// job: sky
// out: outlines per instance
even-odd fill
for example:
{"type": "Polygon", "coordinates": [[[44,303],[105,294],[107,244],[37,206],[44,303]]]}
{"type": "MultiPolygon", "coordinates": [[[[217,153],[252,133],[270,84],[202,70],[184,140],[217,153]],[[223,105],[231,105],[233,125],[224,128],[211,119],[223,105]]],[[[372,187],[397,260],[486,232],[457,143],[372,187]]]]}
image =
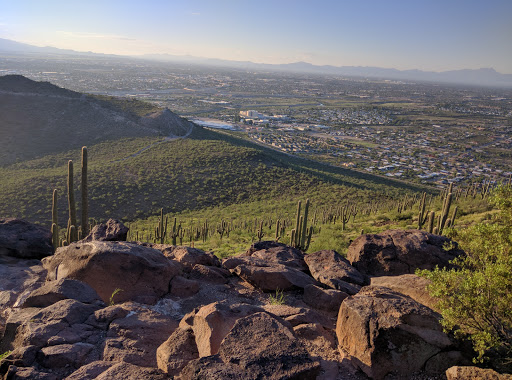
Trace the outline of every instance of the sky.
{"type": "Polygon", "coordinates": [[[464,69],[492,68],[502,73],[512,74],[512,0],[242,0],[64,0],[0,0],[0,37],[28,44],[102,53],[128,55],[162,53],[265,63],[289,63],[303,61],[317,65],[352,66],[365,66],[432,71],[464,69]]]}

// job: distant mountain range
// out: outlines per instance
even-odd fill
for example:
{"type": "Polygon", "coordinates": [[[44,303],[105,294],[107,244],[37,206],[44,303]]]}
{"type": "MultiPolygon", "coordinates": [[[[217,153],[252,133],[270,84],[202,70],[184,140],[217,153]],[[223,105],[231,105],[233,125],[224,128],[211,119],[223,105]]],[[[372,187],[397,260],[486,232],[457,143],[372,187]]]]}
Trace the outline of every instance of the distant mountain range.
{"type": "MultiPolygon", "coordinates": [[[[351,77],[373,78],[409,81],[418,81],[486,86],[499,87],[512,87],[512,74],[502,74],[491,68],[452,70],[441,72],[414,70],[402,70],[376,67],[316,65],[305,62],[299,62],[287,64],[265,64],[246,61],[235,61],[189,56],[181,56],[165,54],[149,54],[138,56],[116,56],[120,58],[132,58],[172,62],[190,63],[250,70],[261,70],[335,75],[351,77]]],[[[72,50],[60,49],[52,47],[38,47],[5,39],[0,39],[0,54],[5,53],[54,54],[65,55],[82,55],[104,57],[115,56],[90,52],[79,52],[72,50]]]]}

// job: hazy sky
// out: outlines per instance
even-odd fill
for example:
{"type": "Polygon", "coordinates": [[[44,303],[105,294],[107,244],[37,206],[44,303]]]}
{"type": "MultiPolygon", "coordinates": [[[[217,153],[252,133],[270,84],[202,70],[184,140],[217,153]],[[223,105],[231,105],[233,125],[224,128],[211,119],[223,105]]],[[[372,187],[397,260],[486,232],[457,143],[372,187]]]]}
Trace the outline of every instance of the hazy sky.
{"type": "Polygon", "coordinates": [[[440,71],[453,69],[491,67],[502,73],[512,73],[512,0],[291,0],[98,0],[67,0],[63,1],[41,0],[0,0],[0,37],[36,45],[115,54],[165,53],[270,63],[286,63],[302,61],[318,64],[372,66],[440,71]]]}

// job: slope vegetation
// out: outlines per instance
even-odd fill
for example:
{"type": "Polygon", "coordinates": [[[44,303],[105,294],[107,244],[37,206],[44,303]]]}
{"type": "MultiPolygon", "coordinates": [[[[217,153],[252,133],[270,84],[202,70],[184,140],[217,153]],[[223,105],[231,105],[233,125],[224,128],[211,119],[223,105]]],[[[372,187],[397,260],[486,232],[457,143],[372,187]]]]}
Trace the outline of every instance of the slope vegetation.
{"type": "Polygon", "coordinates": [[[149,104],[133,100],[123,100],[89,96],[61,88],[46,82],[36,82],[19,75],[0,76],[0,166],[22,161],[108,140],[116,140],[122,137],[167,136],[181,136],[187,133],[192,127],[190,123],[167,110],[159,109],[149,104]]]}

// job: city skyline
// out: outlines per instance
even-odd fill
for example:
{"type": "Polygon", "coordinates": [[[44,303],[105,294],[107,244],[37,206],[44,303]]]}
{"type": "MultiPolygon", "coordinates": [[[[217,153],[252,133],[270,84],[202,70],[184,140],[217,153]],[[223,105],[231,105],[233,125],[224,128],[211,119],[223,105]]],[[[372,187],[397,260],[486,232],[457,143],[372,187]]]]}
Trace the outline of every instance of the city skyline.
{"type": "Polygon", "coordinates": [[[34,45],[124,55],[169,54],[277,64],[302,61],[318,65],[349,66],[373,66],[406,70],[442,71],[461,69],[493,68],[503,74],[512,74],[512,51],[508,48],[512,34],[512,2],[503,0],[482,1],[377,1],[373,0],[361,2],[322,0],[311,3],[307,1],[240,1],[224,0],[174,1],[152,0],[144,2],[136,1],[110,1],[106,3],[94,0],[85,3],[54,1],[22,1],[5,3],[0,18],[0,37],[34,45]]]}

